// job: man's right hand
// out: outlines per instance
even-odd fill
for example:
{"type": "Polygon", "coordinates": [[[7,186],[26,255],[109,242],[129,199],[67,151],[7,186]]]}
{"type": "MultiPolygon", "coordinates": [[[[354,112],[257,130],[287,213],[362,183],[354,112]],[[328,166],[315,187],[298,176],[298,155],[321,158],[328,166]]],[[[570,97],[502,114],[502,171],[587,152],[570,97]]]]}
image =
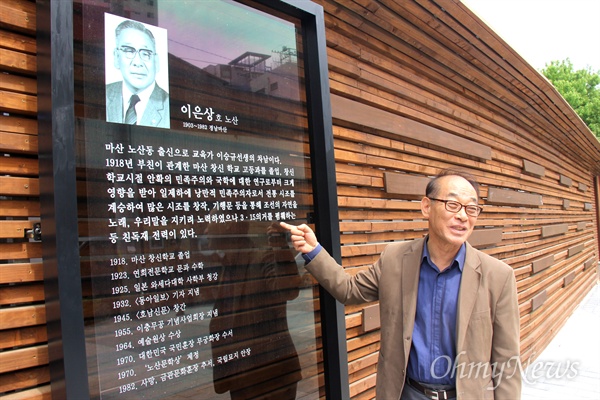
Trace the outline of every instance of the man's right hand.
{"type": "Polygon", "coordinates": [[[290,232],[291,236],[292,243],[295,249],[300,252],[305,254],[310,252],[315,249],[318,244],[316,236],[311,228],[307,224],[302,224],[297,226],[288,224],[282,221],[279,225],[290,232]]]}

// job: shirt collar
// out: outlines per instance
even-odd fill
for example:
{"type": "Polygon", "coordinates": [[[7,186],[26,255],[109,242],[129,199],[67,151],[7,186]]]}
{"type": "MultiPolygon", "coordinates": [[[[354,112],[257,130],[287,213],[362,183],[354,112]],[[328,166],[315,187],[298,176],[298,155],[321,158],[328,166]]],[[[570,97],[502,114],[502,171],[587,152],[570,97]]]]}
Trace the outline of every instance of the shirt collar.
{"type": "MultiPolygon", "coordinates": [[[[451,267],[457,264],[461,272],[463,271],[466,255],[466,245],[467,244],[463,243],[460,248],[455,257],[451,267]]],[[[434,266],[434,265],[430,258],[428,248],[428,237],[424,244],[423,255],[423,259],[427,259],[428,265],[434,266]]]]}
{"type": "MultiPolygon", "coordinates": [[[[140,103],[146,104],[148,101],[155,87],[156,83],[157,82],[153,82],[150,86],[143,90],[137,93],[140,99],[140,103]]],[[[129,100],[133,93],[128,89],[126,84],[123,81],[122,85],[123,89],[122,91],[123,95],[123,102],[125,109],[128,107],[129,100]]]]}

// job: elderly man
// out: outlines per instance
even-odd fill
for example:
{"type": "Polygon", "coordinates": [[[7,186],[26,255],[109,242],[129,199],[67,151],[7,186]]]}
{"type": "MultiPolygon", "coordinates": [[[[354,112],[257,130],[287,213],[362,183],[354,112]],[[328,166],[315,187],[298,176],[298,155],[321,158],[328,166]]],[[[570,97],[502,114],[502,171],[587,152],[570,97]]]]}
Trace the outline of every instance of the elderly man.
{"type": "Polygon", "coordinates": [[[166,128],[170,127],[169,94],[157,85],[155,79],[159,68],[159,64],[154,35],[143,24],[136,21],[126,20],[116,28],[116,47],[114,51],[114,67],[120,70],[123,80],[106,85],[106,120],[110,122],[166,128]]]}
{"type": "Polygon", "coordinates": [[[425,238],[388,245],[375,264],[353,276],[347,274],[319,244],[313,231],[306,225],[294,226],[284,223],[280,224],[290,231],[293,245],[307,261],[306,267],[327,291],[345,305],[379,300],[381,320],[381,343],[377,374],[377,399],[520,399],[521,373],[519,359],[519,315],[514,271],[508,265],[470,246],[467,242],[482,209],[479,205],[478,185],[472,177],[460,171],[447,170],[431,180],[421,201],[421,210],[429,225],[429,233],[425,238]]]}

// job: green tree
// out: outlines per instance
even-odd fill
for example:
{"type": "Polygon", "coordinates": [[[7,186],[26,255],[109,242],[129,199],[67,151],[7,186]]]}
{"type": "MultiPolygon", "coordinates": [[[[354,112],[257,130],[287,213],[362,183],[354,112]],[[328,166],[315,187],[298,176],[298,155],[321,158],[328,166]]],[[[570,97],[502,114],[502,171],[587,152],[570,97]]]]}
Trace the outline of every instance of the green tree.
{"type": "Polygon", "coordinates": [[[594,72],[589,68],[575,71],[570,60],[568,59],[561,61],[553,61],[540,71],[554,86],[586,124],[595,135],[598,140],[600,140],[600,71],[594,72]]]}

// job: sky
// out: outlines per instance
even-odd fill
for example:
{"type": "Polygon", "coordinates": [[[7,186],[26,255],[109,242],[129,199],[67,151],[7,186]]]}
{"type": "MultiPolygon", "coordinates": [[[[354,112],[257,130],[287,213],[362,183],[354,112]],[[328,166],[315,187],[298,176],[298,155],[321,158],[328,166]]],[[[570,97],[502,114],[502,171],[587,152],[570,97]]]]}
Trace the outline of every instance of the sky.
{"type": "Polygon", "coordinates": [[[570,59],[575,70],[591,67],[592,71],[600,71],[600,0],[460,0],[476,14],[530,64],[538,71],[551,61],[570,59]]]}

